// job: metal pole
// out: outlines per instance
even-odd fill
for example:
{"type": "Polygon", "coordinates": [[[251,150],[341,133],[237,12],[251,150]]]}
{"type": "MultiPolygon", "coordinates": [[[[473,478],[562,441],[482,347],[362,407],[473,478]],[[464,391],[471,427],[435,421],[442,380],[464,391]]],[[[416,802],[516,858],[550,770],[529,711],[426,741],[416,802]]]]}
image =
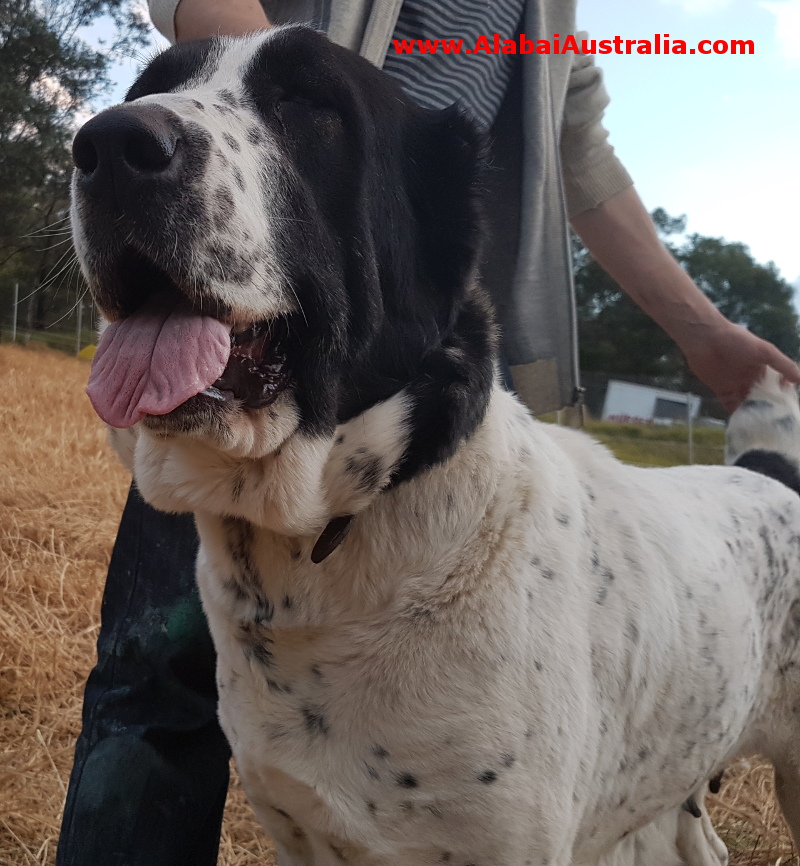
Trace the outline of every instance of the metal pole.
{"type": "Polygon", "coordinates": [[[83,313],[83,301],[79,299],[77,306],[77,318],[76,341],[76,355],[80,354],[81,348],[82,315],[83,313]]]}
{"type": "Polygon", "coordinates": [[[13,305],[13,315],[12,322],[11,341],[13,344],[16,340],[17,328],[17,313],[18,309],[19,287],[18,281],[14,283],[13,305]]]}
{"type": "Polygon", "coordinates": [[[692,395],[687,393],[687,413],[688,435],[688,461],[690,465],[694,463],[693,440],[692,395]]]}

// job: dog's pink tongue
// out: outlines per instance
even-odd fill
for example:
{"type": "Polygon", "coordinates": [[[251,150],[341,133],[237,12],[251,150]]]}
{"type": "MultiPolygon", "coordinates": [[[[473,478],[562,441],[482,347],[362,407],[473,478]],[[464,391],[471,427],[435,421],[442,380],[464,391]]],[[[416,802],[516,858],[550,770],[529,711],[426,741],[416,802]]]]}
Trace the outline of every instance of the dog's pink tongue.
{"type": "Polygon", "coordinates": [[[230,328],[217,319],[193,312],[185,302],[164,297],[155,299],[133,315],[109,325],[103,334],[94,359],[86,392],[98,415],[109,425],[119,428],[131,427],[146,415],[164,415],[213,384],[224,372],[230,353],[230,328]]]}

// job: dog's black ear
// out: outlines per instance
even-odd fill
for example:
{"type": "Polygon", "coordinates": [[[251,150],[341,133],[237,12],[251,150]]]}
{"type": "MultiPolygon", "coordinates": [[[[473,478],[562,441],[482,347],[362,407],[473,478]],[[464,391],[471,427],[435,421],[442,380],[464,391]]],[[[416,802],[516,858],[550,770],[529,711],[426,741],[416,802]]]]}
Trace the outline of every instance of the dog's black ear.
{"type": "Polygon", "coordinates": [[[488,147],[486,134],[456,106],[439,111],[424,111],[415,118],[408,141],[408,193],[417,225],[417,247],[420,258],[422,280],[444,305],[448,326],[465,296],[476,269],[484,230],[482,198],[482,184],[488,147]]]}
{"type": "Polygon", "coordinates": [[[178,89],[200,73],[220,43],[218,39],[210,38],[176,44],[170,47],[152,59],[147,65],[125,95],[124,101],[130,102],[150,94],[165,93],[178,89]]]}

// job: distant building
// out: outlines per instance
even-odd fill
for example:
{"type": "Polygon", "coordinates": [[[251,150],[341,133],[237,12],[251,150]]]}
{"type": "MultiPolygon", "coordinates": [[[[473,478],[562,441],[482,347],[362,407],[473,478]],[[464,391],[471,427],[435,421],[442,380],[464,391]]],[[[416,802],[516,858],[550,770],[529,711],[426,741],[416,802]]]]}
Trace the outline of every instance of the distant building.
{"type": "Polygon", "coordinates": [[[609,380],[601,419],[621,423],[644,424],[658,424],[687,423],[689,417],[696,422],[701,406],[701,398],[696,395],[672,391],[615,380],[609,380]]]}

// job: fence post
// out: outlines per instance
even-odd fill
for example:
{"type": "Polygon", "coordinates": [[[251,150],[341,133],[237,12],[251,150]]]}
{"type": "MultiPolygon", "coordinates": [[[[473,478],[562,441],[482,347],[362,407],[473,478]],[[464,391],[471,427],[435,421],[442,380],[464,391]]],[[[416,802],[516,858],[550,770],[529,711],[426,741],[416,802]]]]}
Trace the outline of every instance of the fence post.
{"type": "Polygon", "coordinates": [[[76,349],[75,354],[78,355],[81,350],[83,302],[82,300],[79,300],[77,304],[77,318],[76,341],[76,349]]]}
{"type": "Polygon", "coordinates": [[[14,283],[13,305],[13,314],[12,321],[11,342],[16,343],[17,325],[17,313],[18,309],[19,287],[18,281],[14,283]]]}
{"type": "Polygon", "coordinates": [[[691,402],[692,395],[687,393],[687,415],[688,437],[688,462],[691,466],[694,462],[693,443],[693,434],[692,401],[691,402]]]}

